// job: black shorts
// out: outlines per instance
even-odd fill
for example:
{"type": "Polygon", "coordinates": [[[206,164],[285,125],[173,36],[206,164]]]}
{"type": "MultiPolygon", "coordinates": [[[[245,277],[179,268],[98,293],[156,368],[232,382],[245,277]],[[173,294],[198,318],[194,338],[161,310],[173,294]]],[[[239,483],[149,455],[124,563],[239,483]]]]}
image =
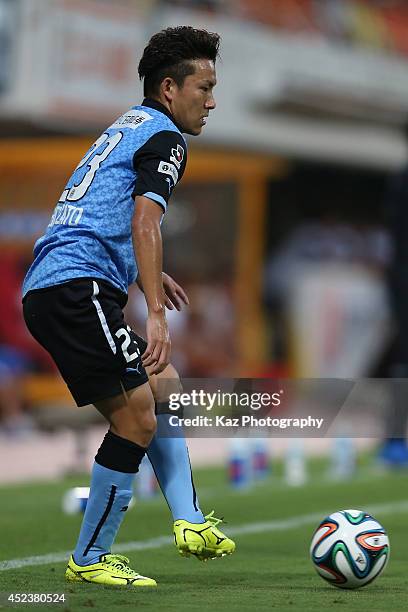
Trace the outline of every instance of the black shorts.
{"type": "Polygon", "coordinates": [[[140,358],[147,346],[145,340],[140,337],[126,324],[122,310],[126,304],[128,296],[101,279],[77,279],[66,283],[43,289],[30,291],[23,300],[24,317],[29,330],[35,339],[50,353],[78,406],[89,404],[118,395],[123,391],[138,387],[149,380],[140,358]]]}

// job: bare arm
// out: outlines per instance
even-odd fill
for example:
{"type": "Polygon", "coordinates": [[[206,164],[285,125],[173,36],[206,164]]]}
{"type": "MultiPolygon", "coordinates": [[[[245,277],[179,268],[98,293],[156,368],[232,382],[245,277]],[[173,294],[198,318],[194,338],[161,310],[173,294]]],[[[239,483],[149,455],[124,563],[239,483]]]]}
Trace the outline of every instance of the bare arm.
{"type": "Polygon", "coordinates": [[[148,310],[148,316],[146,326],[148,347],[142,357],[143,366],[152,366],[152,373],[159,373],[169,364],[171,345],[165,313],[165,295],[162,278],[162,241],[160,223],[162,211],[159,205],[144,196],[135,196],[135,210],[132,222],[132,233],[134,249],[139,272],[140,282],[143,288],[148,310]]]}

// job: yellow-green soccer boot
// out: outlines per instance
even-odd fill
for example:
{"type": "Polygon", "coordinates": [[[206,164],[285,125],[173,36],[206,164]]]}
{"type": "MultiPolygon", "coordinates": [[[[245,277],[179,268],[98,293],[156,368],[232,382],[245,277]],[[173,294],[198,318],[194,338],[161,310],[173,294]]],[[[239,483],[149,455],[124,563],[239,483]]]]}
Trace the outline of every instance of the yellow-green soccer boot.
{"type": "Polygon", "coordinates": [[[75,563],[72,556],[69,561],[65,575],[67,581],[72,582],[83,582],[114,586],[127,587],[148,587],[157,586],[156,580],[141,575],[129,567],[129,559],[124,556],[116,554],[105,554],[100,557],[99,562],[85,566],[80,566],[75,563]]]}
{"type": "Polygon", "coordinates": [[[187,557],[191,555],[202,561],[221,557],[232,554],[235,550],[235,542],[222,533],[217,527],[223,520],[213,517],[214,511],[213,511],[205,517],[206,522],[201,524],[193,523],[183,520],[176,520],[173,527],[175,544],[181,555],[187,557]]]}

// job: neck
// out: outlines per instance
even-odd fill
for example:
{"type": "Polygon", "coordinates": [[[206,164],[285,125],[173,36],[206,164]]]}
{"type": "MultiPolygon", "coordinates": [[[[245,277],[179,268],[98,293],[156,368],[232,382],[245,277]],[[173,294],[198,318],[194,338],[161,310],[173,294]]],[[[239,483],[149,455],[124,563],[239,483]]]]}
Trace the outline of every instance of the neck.
{"type": "Polygon", "coordinates": [[[164,108],[157,108],[168,116],[176,126],[179,130],[179,131],[183,133],[183,127],[177,123],[172,113],[170,103],[166,99],[159,96],[148,96],[144,99],[149,106],[149,99],[153,105],[154,102],[164,108]]]}
{"type": "Polygon", "coordinates": [[[172,114],[170,103],[168,101],[165,97],[157,96],[148,96],[152,99],[161,104],[172,114]]]}

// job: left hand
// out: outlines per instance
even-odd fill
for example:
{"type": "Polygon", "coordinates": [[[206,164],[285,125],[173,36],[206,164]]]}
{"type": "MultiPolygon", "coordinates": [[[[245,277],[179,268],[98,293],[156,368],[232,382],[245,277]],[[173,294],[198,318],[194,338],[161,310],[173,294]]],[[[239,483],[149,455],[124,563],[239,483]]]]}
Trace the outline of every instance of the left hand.
{"type": "MultiPolygon", "coordinates": [[[[177,311],[181,311],[183,304],[189,305],[189,300],[187,295],[181,286],[176,283],[172,277],[167,274],[163,272],[162,275],[163,288],[165,293],[165,306],[170,310],[174,310],[175,307],[177,311]]],[[[143,293],[143,288],[139,277],[138,275],[136,282],[143,293]]]]}
{"type": "Polygon", "coordinates": [[[172,277],[167,274],[163,272],[162,275],[163,286],[165,294],[165,303],[166,307],[170,310],[177,309],[175,310],[181,311],[183,304],[189,305],[189,300],[187,295],[181,286],[176,283],[172,277]]]}

